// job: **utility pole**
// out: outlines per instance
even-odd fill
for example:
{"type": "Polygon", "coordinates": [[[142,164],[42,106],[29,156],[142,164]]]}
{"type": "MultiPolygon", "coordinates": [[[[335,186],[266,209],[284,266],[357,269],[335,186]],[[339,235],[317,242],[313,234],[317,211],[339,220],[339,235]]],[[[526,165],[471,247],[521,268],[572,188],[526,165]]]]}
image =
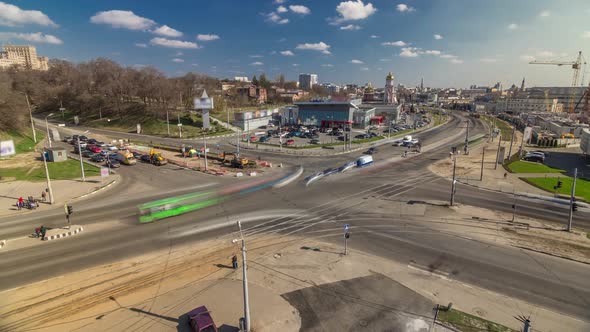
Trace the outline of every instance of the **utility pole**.
{"type": "Polygon", "coordinates": [[[450,206],[453,206],[454,204],[454,199],[455,193],[456,187],[455,189],[456,183],[456,156],[453,156],[453,166],[452,181],[452,185],[451,189],[452,189],[451,193],[450,206]]]}
{"type": "Polygon", "coordinates": [[[511,157],[511,153],[514,139],[515,134],[515,130],[516,128],[517,127],[513,126],[512,134],[510,144],[508,156],[509,161],[511,157]]]}
{"type": "Polygon", "coordinates": [[[207,154],[207,150],[206,137],[205,132],[203,132],[204,151],[205,169],[206,173],[208,170],[207,154]]]}
{"type": "Polygon", "coordinates": [[[502,138],[500,133],[500,135],[498,137],[498,142],[497,153],[495,163],[494,170],[498,169],[497,168],[498,162],[500,151],[500,146],[502,138]]]}
{"type": "Polygon", "coordinates": [[[281,118],[279,120],[279,151],[283,152],[282,151],[282,131],[281,133],[282,129],[282,115],[281,118]]]}
{"type": "MultiPolygon", "coordinates": [[[[242,256],[243,262],[242,266],[243,272],[243,287],[244,309],[244,316],[243,320],[244,322],[243,326],[240,326],[244,332],[250,332],[250,321],[249,298],[248,287],[247,272],[246,247],[245,240],[243,236],[241,225],[240,221],[237,222],[239,228],[242,245],[242,256]]],[[[235,239],[231,241],[236,244],[239,239],[235,239]]]]}
{"type": "Polygon", "coordinates": [[[179,138],[182,138],[182,125],[180,121],[180,115],[178,112],[177,116],[178,118],[177,122],[179,131],[179,138]]]}
{"type": "Polygon", "coordinates": [[[167,132],[168,136],[170,136],[170,132],[169,119],[169,111],[167,108],[166,113],[167,128],[167,132]]]}
{"type": "Polygon", "coordinates": [[[516,221],[515,220],[515,215],[517,203],[517,197],[515,192],[513,192],[514,198],[514,202],[512,208],[513,211],[512,216],[512,222],[516,221]]]}
{"type": "Polygon", "coordinates": [[[527,319],[524,321],[524,325],[523,332],[528,332],[530,331],[530,327],[531,323],[529,319],[527,319]]]}
{"type": "Polygon", "coordinates": [[[482,153],[481,170],[480,177],[480,181],[483,181],[484,164],[485,152],[485,147],[483,147],[482,153]]]}
{"type": "Polygon", "coordinates": [[[468,141],[469,133],[469,120],[466,120],[466,134],[465,138],[464,153],[466,155],[468,155],[468,147],[469,139],[468,141]]]}
{"type": "Polygon", "coordinates": [[[80,141],[79,137],[77,140],[78,148],[78,152],[80,161],[80,165],[82,177],[82,181],[85,182],[85,174],[84,170],[82,154],[80,142],[80,141]]]}
{"type": "Polygon", "coordinates": [[[575,199],[575,191],[577,175],[577,168],[575,168],[574,171],[574,175],[572,185],[572,189],[570,197],[570,202],[569,211],[568,222],[567,231],[571,233],[573,214],[573,207],[575,199]]]}
{"type": "Polygon", "coordinates": [[[28,96],[28,93],[25,92],[25,95],[27,104],[29,111],[30,119],[32,130],[33,135],[34,143],[37,143],[36,135],[36,131],[34,125],[32,114],[32,111],[28,96]]]}
{"type": "Polygon", "coordinates": [[[50,149],[52,146],[52,141],[48,124],[48,118],[54,114],[52,113],[51,113],[45,117],[46,124],[47,136],[50,149]]]}
{"type": "Polygon", "coordinates": [[[62,114],[62,119],[65,119],[65,112],[64,114],[65,108],[63,106],[62,100],[60,97],[60,110],[62,114]]]}
{"type": "Polygon", "coordinates": [[[43,155],[44,166],[45,170],[46,176],[47,187],[49,191],[50,204],[54,204],[54,198],[50,180],[50,176],[49,176],[47,163],[45,153],[45,148],[42,153],[43,155]]]}

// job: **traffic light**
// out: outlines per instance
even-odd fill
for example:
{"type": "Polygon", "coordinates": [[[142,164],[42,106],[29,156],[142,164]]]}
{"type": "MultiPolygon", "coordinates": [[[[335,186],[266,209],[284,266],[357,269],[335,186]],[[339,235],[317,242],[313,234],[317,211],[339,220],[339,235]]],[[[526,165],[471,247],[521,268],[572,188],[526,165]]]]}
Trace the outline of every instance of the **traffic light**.
{"type": "Polygon", "coordinates": [[[73,207],[72,205],[68,205],[67,207],[67,211],[68,215],[74,214],[73,213],[73,207]]]}
{"type": "Polygon", "coordinates": [[[572,205],[572,210],[573,212],[577,211],[578,207],[577,203],[575,202],[573,202],[572,205]]]}

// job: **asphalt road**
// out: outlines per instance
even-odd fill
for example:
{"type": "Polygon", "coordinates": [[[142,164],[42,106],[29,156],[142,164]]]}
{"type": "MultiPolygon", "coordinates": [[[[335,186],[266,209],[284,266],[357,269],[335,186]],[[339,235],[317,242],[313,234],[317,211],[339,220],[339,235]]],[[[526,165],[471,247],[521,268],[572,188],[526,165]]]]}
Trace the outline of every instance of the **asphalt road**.
{"type": "MultiPolygon", "coordinates": [[[[228,186],[222,180],[185,171],[141,165],[136,168],[120,169],[126,179],[113,190],[78,203],[75,223],[90,224],[110,223],[111,227],[62,240],[46,242],[14,252],[0,252],[0,289],[7,289],[50,277],[181,243],[199,241],[214,237],[233,238],[236,220],[243,220],[247,238],[253,239],[264,234],[316,236],[321,233],[324,239],[340,242],[342,234],[341,226],[344,221],[355,227],[364,227],[362,232],[356,233],[351,244],[354,248],[402,262],[419,264],[449,274],[453,279],[482,287],[588,320],[590,270],[586,265],[505,247],[498,247],[432,230],[432,225],[427,222],[388,216],[386,222],[378,216],[366,217],[365,204],[373,198],[402,199],[448,199],[450,182],[426,171],[426,167],[435,160],[448,157],[449,146],[461,146],[462,139],[411,159],[331,177],[307,187],[300,181],[281,189],[267,189],[256,191],[241,191],[215,206],[145,225],[137,224],[137,203],[171,195],[160,193],[163,188],[175,190],[179,193],[208,189],[199,186],[215,183],[217,188],[228,186]],[[409,221],[419,230],[400,236],[398,227],[406,227],[409,221]],[[218,226],[202,233],[197,230],[218,226]],[[391,231],[384,230],[383,225],[392,227],[391,231]]],[[[513,198],[509,195],[484,191],[459,185],[456,202],[510,211],[513,198]]],[[[0,234],[14,234],[41,224],[64,223],[61,209],[55,212],[13,218],[0,224],[0,234]]],[[[337,166],[357,156],[353,154],[322,158],[283,157],[269,154],[271,158],[303,163],[308,171],[337,166]]],[[[561,221],[563,212],[548,204],[530,201],[527,207],[519,208],[519,214],[535,216],[561,221]]],[[[421,135],[424,146],[439,141],[458,133],[466,123],[454,118],[448,125],[421,135]]],[[[377,161],[400,155],[399,147],[382,147],[375,157],[377,161]]],[[[469,118],[471,136],[486,129],[476,121],[469,118]]],[[[590,219],[586,214],[575,218],[581,224],[590,219]]]]}

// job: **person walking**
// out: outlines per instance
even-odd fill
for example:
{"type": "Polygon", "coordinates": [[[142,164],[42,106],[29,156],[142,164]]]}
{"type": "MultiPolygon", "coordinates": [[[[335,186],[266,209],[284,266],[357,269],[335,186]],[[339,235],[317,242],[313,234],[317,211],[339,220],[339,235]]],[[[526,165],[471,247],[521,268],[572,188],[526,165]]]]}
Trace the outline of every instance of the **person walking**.
{"type": "Polygon", "coordinates": [[[41,195],[42,199],[42,202],[45,202],[46,200],[46,192],[44,191],[43,190],[41,195]]]}
{"type": "Polygon", "coordinates": [[[24,208],[24,201],[22,197],[19,197],[18,202],[18,209],[21,210],[22,208],[23,206],[24,208]]]}
{"type": "Polygon", "coordinates": [[[19,200],[18,199],[16,203],[17,209],[17,210],[21,210],[21,204],[19,200]]]}
{"type": "Polygon", "coordinates": [[[237,269],[238,267],[238,259],[236,255],[233,255],[232,260],[232,267],[233,269],[237,269]]]}

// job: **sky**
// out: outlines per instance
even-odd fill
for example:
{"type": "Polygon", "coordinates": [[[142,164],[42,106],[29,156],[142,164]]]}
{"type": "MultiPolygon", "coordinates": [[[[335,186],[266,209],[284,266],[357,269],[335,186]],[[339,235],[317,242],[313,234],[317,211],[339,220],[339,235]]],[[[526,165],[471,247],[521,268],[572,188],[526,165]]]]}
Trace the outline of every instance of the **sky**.
{"type": "MultiPolygon", "coordinates": [[[[10,0],[0,0],[0,44],[35,44],[39,55],[81,62],[100,57],[110,58],[125,66],[155,66],[170,76],[178,76],[193,71],[221,78],[266,74],[272,80],[282,72],[288,80],[296,80],[299,73],[317,73],[321,82],[383,85],[387,73],[391,71],[397,83],[415,87],[423,77],[425,86],[465,88],[473,84],[487,86],[500,82],[506,87],[517,84],[526,76],[527,86],[570,86],[573,72],[568,66],[528,65],[531,60],[573,61],[580,50],[590,59],[590,0],[398,0],[350,0],[346,1],[314,0],[180,0],[155,1],[123,0],[10,0]]],[[[589,68],[585,68],[585,84],[590,78],[589,68]]]]}

